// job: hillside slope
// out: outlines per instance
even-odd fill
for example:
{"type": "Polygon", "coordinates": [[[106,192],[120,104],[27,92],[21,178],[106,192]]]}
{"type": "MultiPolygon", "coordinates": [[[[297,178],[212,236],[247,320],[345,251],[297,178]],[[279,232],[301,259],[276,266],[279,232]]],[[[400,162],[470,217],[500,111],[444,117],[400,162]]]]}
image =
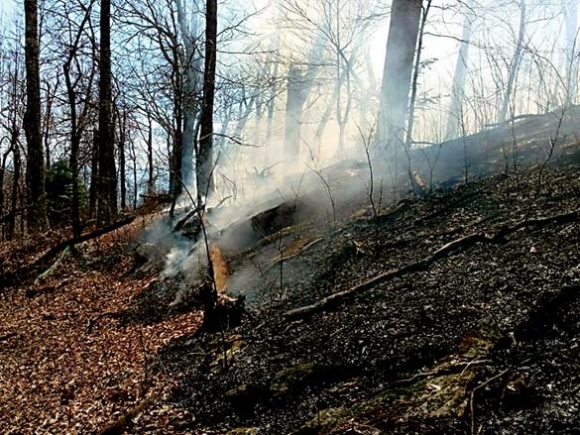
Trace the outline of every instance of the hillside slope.
{"type": "Polygon", "coordinates": [[[142,220],[70,252],[48,280],[4,290],[0,304],[0,415],[0,433],[38,433],[267,434],[410,434],[575,433],[580,427],[580,350],[577,339],[580,328],[580,167],[547,169],[540,184],[538,171],[499,175],[433,195],[424,200],[409,198],[374,216],[367,211],[359,213],[364,197],[336,221],[297,221],[240,252],[226,249],[232,290],[246,294],[248,311],[241,324],[212,334],[199,329],[202,313],[192,305],[171,306],[176,290],[191,284],[181,278],[160,279],[154,266],[163,264],[164,246],[153,251],[149,268],[135,262],[134,252],[139,233],[150,224],[142,220]],[[312,311],[291,311],[310,306],[312,311]]]}

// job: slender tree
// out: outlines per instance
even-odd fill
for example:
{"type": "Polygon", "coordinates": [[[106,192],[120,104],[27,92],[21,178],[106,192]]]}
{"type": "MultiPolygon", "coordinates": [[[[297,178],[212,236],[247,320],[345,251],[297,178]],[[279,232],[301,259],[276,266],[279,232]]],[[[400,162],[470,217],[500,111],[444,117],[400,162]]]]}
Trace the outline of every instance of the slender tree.
{"type": "Polygon", "coordinates": [[[473,22],[475,18],[472,5],[472,0],[467,0],[465,3],[466,9],[460,46],[455,68],[451,92],[451,101],[448,119],[446,129],[446,139],[450,140],[459,136],[460,126],[460,122],[463,112],[462,108],[465,97],[465,86],[468,69],[469,48],[471,39],[473,22]]]}
{"type": "Polygon", "coordinates": [[[112,119],[112,88],[110,23],[111,19],[111,0],[101,0],[100,28],[99,91],[99,178],[97,197],[97,219],[100,225],[110,224],[115,218],[117,214],[117,189],[114,144],[114,133],[112,119]]]}
{"type": "Polygon", "coordinates": [[[405,119],[408,106],[414,59],[422,8],[422,0],[393,0],[390,22],[380,99],[380,111],[378,127],[378,139],[382,146],[388,145],[397,148],[402,144],[404,139],[405,119]]]}
{"type": "Polygon", "coordinates": [[[215,89],[216,61],[217,49],[216,45],[217,35],[217,0],[207,0],[206,13],[205,50],[205,63],[203,93],[203,105],[200,120],[200,138],[196,158],[197,197],[199,203],[206,200],[213,189],[213,133],[213,116],[215,89]]]}
{"type": "Polygon", "coordinates": [[[24,0],[25,14],[25,54],[27,102],[23,123],[27,142],[27,155],[26,182],[28,193],[27,199],[28,211],[28,225],[31,230],[36,231],[45,230],[48,226],[46,203],[45,180],[45,169],[41,128],[41,108],[39,62],[38,8],[37,0],[24,0]]]}
{"type": "Polygon", "coordinates": [[[525,0],[521,0],[517,3],[520,10],[520,19],[515,51],[512,59],[509,65],[508,74],[508,79],[499,112],[497,122],[500,123],[506,121],[509,107],[512,96],[515,90],[517,78],[522,60],[525,46],[524,42],[524,38],[526,30],[526,20],[527,6],[525,0]]]}

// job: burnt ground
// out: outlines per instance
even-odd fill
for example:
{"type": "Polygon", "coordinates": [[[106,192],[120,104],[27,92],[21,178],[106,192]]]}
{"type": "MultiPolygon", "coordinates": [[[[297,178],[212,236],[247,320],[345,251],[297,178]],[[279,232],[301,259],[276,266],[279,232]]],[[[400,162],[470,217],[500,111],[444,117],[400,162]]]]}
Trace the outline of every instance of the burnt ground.
{"type": "MultiPolygon", "coordinates": [[[[572,157],[549,166],[498,174],[445,190],[438,188],[421,200],[406,194],[386,205],[375,216],[367,204],[367,193],[335,198],[335,214],[329,210],[329,197],[305,194],[233,225],[216,243],[226,264],[216,268],[231,292],[245,294],[247,311],[239,324],[223,322],[219,331],[204,332],[202,314],[195,298],[173,305],[176,290],[194,286],[186,277],[160,278],[157,269],[164,266],[166,252],[185,240],[175,238],[165,215],[151,215],[55,256],[40,268],[30,268],[64,238],[19,241],[0,247],[0,433],[13,434],[269,434],[571,434],[580,432],[580,251],[580,165],[572,157]],[[344,291],[343,297],[308,313],[292,311],[344,291]],[[19,277],[21,284],[2,288],[2,277],[19,277]],[[154,226],[157,239],[141,238],[144,230],[154,226]]],[[[331,187],[364,178],[364,166],[358,175],[348,166],[327,179],[331,187]]]]}
{"type": "MultiPolygon", "coordinates": [[[[375,217],[367,210],[333,222],[301,222],[231,258],[232,282],[244,275],[237,288],[247,295],[248,314],[240,325],[214,333],[201,332],[175,340],[158,352],[154,369],[172,376],[174,386],[166,400],[191,412],[192,419],[167,424],[163,433],[297,434],[463,434],[580,433],[580,216],[580,166],[545,169],[540,183],[538,169],[493,176],[445,191],[439,190],[424,199],[407,198],[375,217]],[[476,233],[482,236],[434,258],[428,265],[376,284],[306,318],[287,319],[286,310],[312,304],[331,294],[348,289],[385,272],[418,262],[450,243],[476,233]],[[564,216],[554,220],[534,220],[558,215],[564,216]]],[[[154,416],[144,414],[134,433],[145,433],[154,416]]]]}

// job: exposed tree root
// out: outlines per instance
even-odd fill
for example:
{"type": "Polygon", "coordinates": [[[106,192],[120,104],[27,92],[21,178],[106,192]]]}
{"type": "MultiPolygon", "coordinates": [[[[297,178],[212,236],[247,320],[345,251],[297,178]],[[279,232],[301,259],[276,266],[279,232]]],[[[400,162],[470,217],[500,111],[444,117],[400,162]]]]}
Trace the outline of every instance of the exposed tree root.
{"type": "Polygon", "coordinates": [[[63,261],[71,252],[72,247],[68,246],[62,253],[56,261],[47,269],[43,273],[38,276],[34,282],[34,285],[37,285],[55,273],[58,268],[59,268],[63,261]]]}
{"type": "Polygon", "coordinates": [[[507,236],[516,232],[521,229],[534,226],[541,227],[551,223],[565,224],[576,221],[580,214],[580,209],[575,211],[542,218],[536,218],[522,221],[512,226],[505,226],[492,236],[482,233],[468,235],[447,243],[432,254],[418,261],[384,273],[351,288],[330,295],[320,300],[314,304],[287,311],[284,315],[286,319],[291,320],[308,317],[316,313],[324,311],[337,306],[353,296],[371,289],[384,282],[415,272],[428,269],[433,263],[448,256],[456,251],[468,249],[479,243],[505,243],[507,236]]]}

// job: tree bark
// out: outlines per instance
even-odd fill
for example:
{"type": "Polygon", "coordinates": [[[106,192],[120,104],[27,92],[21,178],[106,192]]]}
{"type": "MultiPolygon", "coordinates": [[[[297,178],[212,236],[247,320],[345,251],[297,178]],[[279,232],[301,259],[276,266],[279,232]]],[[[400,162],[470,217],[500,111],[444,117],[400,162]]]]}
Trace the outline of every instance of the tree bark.
{"type": "Polygon", "coordinates": [[[566,91],[566,105],[569,106],[574,105],[576,101],[578,85],[577,86],[578,68],[578,60],[576,59],[576,55],[578,44],[578,5],[576,0],[562,0],[562,6],[564,10],[566,31],[566,57],[567,84],[566,91]]]}
{"type": "Polygon", "coordinates": [[[384,147],[393,147],[395,159],[404,139],[405,122],[408,105],[414,58],[417,41],[422,5],[422,0],[393,0],[383,75],[380,100],[380,111],[378,127],[378,141],[384,147]]]}
{"type": "Polygon", "coordinates": [[[147,187],[148,185],[147,193],[152,193],[154,190],[154,185],[155,181],[154,179],[153,156],[153,130],[152,119],[149,113],[148,116],[148,125],[147,148],[148,172],[148,178],[147,187]]]}
{"type": "Polygon", "coordinates": [[[207,0],[206,18],[205,65],[203,92],[203,104],[200,122],[200,136],[199,147],[196,160],[197,190],[197,198],[199,204],[204,203],[212,192],[213,186],[213,114],[215,87],[216,59],[217,51],[216,43],[217,35],[217,0],[207,0]]]}
{"type": "Polygon", "coordinates": [[[197,118],[199,105],[197,103],[197,98],[201,94],[200,83],[203,78],[198,76],[201,72],[201,65],[198,65],[200,61],[196,54],[196,50],[195,41],[197,37],[197,17],[192,17],[190,21],[194,25],[193,30],[189,28],[185,11],[182,5],[182,0],[176,0],[177,14],[184,49],[181,51],[184,58],[181,63],[184,70],[182,75],[183,97],[182,99],[184,123],[182,141],[182,152],[181,171],[184,184],[189,187],[194,180],[193,173],[193,161],[195,134],[195,122],[197,118]]]}
{"type": "Polygon", "coordinates": [[[13,148],[13,162],[14,168],[12,188],[11,196],[11,200],[10,215],[8,221],[8,237],[10,240],[14,238],[16,231],[16,219],[18,204],[20,180],[21,180],[21,166],[22,166],[20,149],[17,143],[13,148]]]}
{"type": "Polygon", "coordinates": [[[119,179],[121,202],[121,208],[126,210],[127,206],[126,166],[126,150],[127,128],[127,113],[125,108],[119,114],[117,118],[119,127],[119,144],[118,148],[119,150],[119,163],[120,181],[119,179]]]}
{"type": "Polygon", "coordinates": [[[516,48],[511,62],[509,66],[508,75],[508,81],[506,85],[502,103],[498,117],[497,123],[505,122],[507,117],[510,101],[513,93],[523,54],[524,46],[524,39],[526,27],[526,5],[525,0],[522,0],[518,2],[520,9],[520,19],[518,35],[516,43],[516,48]]]}
{"type": "Polygon", "coordinates": [[[93,131],[92,151],[91,156],[91,173],[89,193],[89,214],[91,218],[96,217],[97,197],[98,188],[99,180],[99,145],[100,141],[98,128],[93,131]]]}
{"type": "Polygon", "coordinates": [[[45,170],[41,126],[40,76],[39,71],[39,46],[38,23],[38,9],[37,0],[24,0],[25,14],[25,52],[26,74],[27,103],[23,121],[27,144],[27,160],[26,177],[28,214],[27,212],[28,226],[31,231],[42,231],[48,229],[48,223],[46,205],[45,178],[45,170]]]}
{"type": "Polygon", "coordinates": [[[465,85],[468,69],[467,63],[469,55],[469,48],[472,31],[472,25],[475,18],[472,8],[472,0],[467,0],[466,5],[466,10],[463,25],[462,37],[456,64],[451,92],[451,101],[446,130],[446,134],[445,138],[447,141],[458,137],[460,132],[460,126],[463,122],[463,105],[465,94],[465,85]]]}
{"type": "Polygon", "coordinates": [[[114,135],[112,119],[112,88],[110,23],[111,19],[111,0],[101,0],[100,29],[100,54],[99,67],[100,71],[99,86],[99,178],[97,197],[97,221],[101,226],[110,225],[117,216],[117,187],[114,146],[114,135]]]}

